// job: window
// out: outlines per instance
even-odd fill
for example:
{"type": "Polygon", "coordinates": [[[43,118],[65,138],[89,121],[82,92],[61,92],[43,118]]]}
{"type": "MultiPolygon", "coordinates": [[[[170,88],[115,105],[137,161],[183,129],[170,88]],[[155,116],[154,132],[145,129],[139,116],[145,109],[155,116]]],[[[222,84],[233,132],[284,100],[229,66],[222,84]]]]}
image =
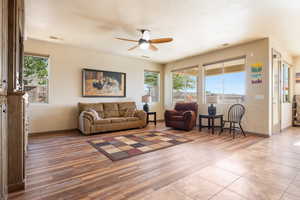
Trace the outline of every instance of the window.
{"type": "Polygon", "coordinates": [[[285,103],[286,102],[290,102],[290,82],[289,84],[290,76],[290,67],[287,63],[283,63],[282,70],[282,81],[283,79],[282,86],[283,87],[282,90],[283,90],[282,93],[283,102],[285,103]]]}
{"type": "Polygon", "coordinates": [[[25,55],[24,58],[24,65],[23,78],[24,88],[27,93],[29,96],[29,102],[32,103],[48,103],[48,98],[49,100],[48,93],[48,62],[49,58],[47,57],[31,55],[25,55]]]}
{"type": "Polygon", "coordinates": [[[245,68],[245,59],[239,59],[235,60],[208,65],[205,66],[205,89],[206,99],[211,96],[218,96],[219,103],[227,104],[242,103],[245,98],[246,75],[245,68]]]}
{"type": "Polygon", "coordinates": [[[145,94],[147,94],[151,96],[152,103],[153,102],[159,102],[159,93],[160,83],[159,85],[160,80],[160,76],[159,72],[145,71],[144,74],[144,88],[145,94]]]}
{"type": "Polygon", "coordinates": [[[198,67],[192,67],[194,68],[183,69],[185,70],[180,70],[172,72],[172,99],[173,103],[180,102],[180,101],[189,102],[196,102],[197,100],[197,92],[198,72],[198,67]]]}

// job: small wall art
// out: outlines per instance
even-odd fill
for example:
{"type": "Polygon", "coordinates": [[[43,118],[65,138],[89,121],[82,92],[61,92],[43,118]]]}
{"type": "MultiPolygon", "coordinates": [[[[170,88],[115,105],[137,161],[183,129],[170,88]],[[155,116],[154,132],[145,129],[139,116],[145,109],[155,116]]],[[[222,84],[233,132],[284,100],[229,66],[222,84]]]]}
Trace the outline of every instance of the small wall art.
{"type": "Polygon", "coordinates": [[[252,64],[251,67],[251,83],[254,84],[258,84],[262,83],[262,70],[263,64],[261,63],[254,63],[256,64],[252,64]]]}

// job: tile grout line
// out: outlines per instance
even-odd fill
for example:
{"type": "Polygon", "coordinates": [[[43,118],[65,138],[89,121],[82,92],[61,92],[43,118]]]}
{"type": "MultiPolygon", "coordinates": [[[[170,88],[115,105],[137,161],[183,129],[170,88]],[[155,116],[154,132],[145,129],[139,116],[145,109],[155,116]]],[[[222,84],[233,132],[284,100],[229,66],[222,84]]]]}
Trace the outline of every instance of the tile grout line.
{"type": "Polygon", "coordinates": [[[283,192],[281,196],[280,197],[281,200],[285,194],[291,194],[287,192],[287,191],[292,183],[295,181],[299,173],[300,172],[298,172],[291,181],[283,192]]]}
{"type": "MultiPolygon", "coordinates": [[[[219,192],[211,196],[209,199],[211,199],[219,194],[225,190],[228,190],[235,193],[236,194],[240,195],[238,196],[243,196],[227,188],[235,182],[239,180],[242,176],[240,176],[234,180],[226,186],[224,187],[223,185],[223,190],[222,190],[219,192]]],[[[221,186],[218,184],[217,184],[217,185],[221,186]]]]}

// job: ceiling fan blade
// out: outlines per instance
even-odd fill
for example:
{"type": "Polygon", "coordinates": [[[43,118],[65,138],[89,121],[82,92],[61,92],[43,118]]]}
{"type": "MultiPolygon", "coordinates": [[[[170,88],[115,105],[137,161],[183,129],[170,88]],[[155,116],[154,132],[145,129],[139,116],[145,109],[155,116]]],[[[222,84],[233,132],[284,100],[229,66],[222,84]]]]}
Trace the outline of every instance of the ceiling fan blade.
{"type": "Polygon", "coordinates": [[[149,45],[149,49],[153,51],[158,51],[158,48],[157,47],[150,43],[149,45]]]}
{"type": "Polygon", "coordinates": [[[138,47],[138,45],[134,46],[128,49],[128,51],[134,50],[134,49],[138,47]]]}
{"type": "Polygon", "coordinates": [[[116,38],[116,39],[125,41],[134,42],[139,42],[136,40],[134,40],[122,38],[116,38]]]}
{"type": "Polygon", "coordinates": [[[173,38],[160,38],[158,39],[152,39],[148,41],[151,43],[165,43],[173,41],[173,38]]]}

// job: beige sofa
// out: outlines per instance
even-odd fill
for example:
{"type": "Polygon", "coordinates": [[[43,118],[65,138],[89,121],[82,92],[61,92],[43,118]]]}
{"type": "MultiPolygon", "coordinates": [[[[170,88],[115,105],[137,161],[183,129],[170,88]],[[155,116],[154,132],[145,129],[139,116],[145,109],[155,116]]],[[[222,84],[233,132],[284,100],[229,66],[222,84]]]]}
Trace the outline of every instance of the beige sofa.
{"type": "Polygon", "coordinates": [[[79,129],[82,133],[86,135],[90,135],[96,133],[120,130],[136,128],[141,128],[145,127],[147,123],[146,120],[146,113],[141,110],[136,110],[136,106],[135,102],[116,102],[112,103],[79,103],[78,108],[79,106],[79,129]],[[96,111],[101,119],[96,119],[86,111],[89,109],[92,109],[96,111]],[[132,117],[125,117],[126,113],[128,109],[135,110],[132,117]]]}

